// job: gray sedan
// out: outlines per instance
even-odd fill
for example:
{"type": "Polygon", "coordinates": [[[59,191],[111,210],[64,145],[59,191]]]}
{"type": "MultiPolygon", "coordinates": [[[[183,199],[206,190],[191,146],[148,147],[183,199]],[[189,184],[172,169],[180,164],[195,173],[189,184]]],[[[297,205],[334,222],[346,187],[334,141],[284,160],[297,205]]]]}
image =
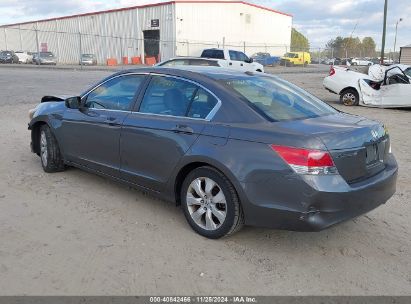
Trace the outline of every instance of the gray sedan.
{"type": "Polygon", "coordinates": [[[237,232],[244,224],[249,225],[301,231],[317,231],[367,212],[386,202],[396,190],[397,164],[391,151],[389,134],[381,123],[340,112],[301,89],[277,77],[259,73],[245,73],[211,67],[167,68],[156,67],[123,71],[106,78],[82,94],[68,99],[50,96],[43,97],[42,101],[30,114],[31,150],[40,156],[42,167],[47,173],[62,171],[68,166],[73,166],[105,176],[146,191],[182,206],[187,221],[196,232],[208,238],[217,238],[237,232]]]}

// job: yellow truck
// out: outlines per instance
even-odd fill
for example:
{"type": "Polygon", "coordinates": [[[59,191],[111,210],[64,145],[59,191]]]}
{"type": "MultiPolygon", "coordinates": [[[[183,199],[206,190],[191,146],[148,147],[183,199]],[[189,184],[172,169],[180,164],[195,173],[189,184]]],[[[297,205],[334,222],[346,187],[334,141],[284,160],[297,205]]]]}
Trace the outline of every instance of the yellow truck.
{"type": "Polygon", "coordinates": [[[287,52],[281,59],[281,65],[286,66],[302,65],[306,65],[311,64],[311,57],[310,53],[306,52],[287,52]]]}

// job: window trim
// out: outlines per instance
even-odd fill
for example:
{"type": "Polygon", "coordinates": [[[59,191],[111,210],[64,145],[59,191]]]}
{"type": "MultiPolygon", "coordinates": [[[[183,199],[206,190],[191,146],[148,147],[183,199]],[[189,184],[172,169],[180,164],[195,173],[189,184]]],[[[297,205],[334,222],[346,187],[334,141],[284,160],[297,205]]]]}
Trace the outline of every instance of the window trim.
{"type": "Polygon", "coordinates": [[[211,121],[220,108],[222,103],[220,99],[212,92],[208,89],[202,85],[192,80],[179,76],[157,73],[154,72],[149,74],[152,76],[168,77],[176,79],[185,81],[195,85],[201,88],[212,96],[217,100],[216,104],[207,115],[205,118],[199,118],[184,116],[179,116],[162,114],[152,113],[146,113],[140,112],[140,108],[148,87],[152,80],[151,76],[149,80],[144,89],[144,92],[141,97],[139,101],[138,108],[130,110],[132,113],[136,113],[146,115],[160,116],[163,117],[178,118],[194,120],[211,121]]]}
{"type": "Polygon", "coordinates": [[[132,105],[129,110],[101,109],[100,110],[119,112],[136,113],[144,115],[162,116],[163,117],[178,118],[194,120],[211,121],[214,117],[222,105],[222,101],[210,90],[201,84],[195,81],[179,76],[153,72],[131,72],[113,76],[107,79],[91,88],[87,91],[81,95],[81,101],[85,98],[93,91],[102,85],[111,80],[116,78],[125,76],[136,75],[145,76],[146,78],[142,85],[140,91],[136,95],[132,105]],[[151,76],[155,76],[170,77],[178,79],[189,82],[200,87],[217,99],[217,103],[214,107],[208,114],[205,118],[198,118],[183,116],[177,116],[160,114],[148,113],[143,113],[139,111],[143,99],[149,84],[152,78],[151,76]]]}

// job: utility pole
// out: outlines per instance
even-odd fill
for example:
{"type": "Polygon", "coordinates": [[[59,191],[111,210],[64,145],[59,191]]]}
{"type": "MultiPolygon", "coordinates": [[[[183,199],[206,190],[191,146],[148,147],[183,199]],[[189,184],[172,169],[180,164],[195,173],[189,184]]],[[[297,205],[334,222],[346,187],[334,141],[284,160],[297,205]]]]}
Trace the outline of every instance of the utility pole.
{"type": "Polygon", "coordinates": [[[384,15],[383,32],[382,39],[381,54],[380,63],[383,64],[384,64],[384,58],[385,48],[386,30],[387,12],[388,4],[388,0],[385,0],[384,9],[384,15]]]}
{"type": "Polygon", "coordinates": [[[395,58],[396,47],[397,37],[397,33],[399,21],[400,22],[404,20],[401,18],[396,22],[395,36],[394,45],[394,56],[395,58]]]}

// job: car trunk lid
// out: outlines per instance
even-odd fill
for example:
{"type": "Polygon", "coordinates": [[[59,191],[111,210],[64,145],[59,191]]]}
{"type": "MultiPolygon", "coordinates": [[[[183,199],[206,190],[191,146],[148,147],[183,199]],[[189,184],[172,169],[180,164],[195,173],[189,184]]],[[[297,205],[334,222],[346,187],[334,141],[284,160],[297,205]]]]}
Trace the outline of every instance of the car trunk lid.
{"type": "Polygon", "coordinates": [[[341,176],[349,183],[360,181],[378,173],[385,168],[385,160],[388,153],[390,144],[388,136],[383,125],[375,121],[352,115],[339,113],[338,114],[308,119],[275,123],[284,128],[290,129],[301,132],[308,137],[314,136],[320,139],[330,153],[341,176]]]}

